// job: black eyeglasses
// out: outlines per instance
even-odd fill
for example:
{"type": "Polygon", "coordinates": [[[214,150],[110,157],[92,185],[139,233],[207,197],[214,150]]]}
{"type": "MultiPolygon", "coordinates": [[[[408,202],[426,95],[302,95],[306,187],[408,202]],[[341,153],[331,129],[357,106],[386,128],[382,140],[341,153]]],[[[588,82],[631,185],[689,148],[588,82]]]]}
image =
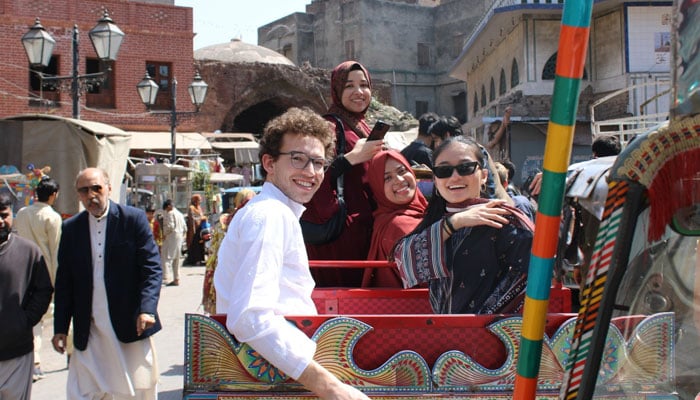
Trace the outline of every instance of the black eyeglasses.
{"type": "Polygon", "coordinates": [[[102,193],[103,187],[104,186],[100,185],[97,184],[95,185],[81,187],[77,189],[78,193],[82,195],[86,195],[91,191],[98,194],[102,193]]]}
{"type": "Polygon", "coordinates": [[[310,162],[317,173],[318,172],[325,171],[330,164],[327,159],[321,158],[313,158],[303,152],[293,151],[289,152],[280,152],[279,155],[290,155],[291,163],[294,168],[302,170],[307,168],[310,162]]]}
{"type": "Polygon", "coordinates": [[[475,162],[468,162],[462,163],[456,166],[446,165],[434,166],[433,169],[434,177],[443,179],[451,177],[455,168],[460,176],[467,176],[471,175],[475,173],[476,169],[481,167],[478,162],[474,161],[475,162]]]}

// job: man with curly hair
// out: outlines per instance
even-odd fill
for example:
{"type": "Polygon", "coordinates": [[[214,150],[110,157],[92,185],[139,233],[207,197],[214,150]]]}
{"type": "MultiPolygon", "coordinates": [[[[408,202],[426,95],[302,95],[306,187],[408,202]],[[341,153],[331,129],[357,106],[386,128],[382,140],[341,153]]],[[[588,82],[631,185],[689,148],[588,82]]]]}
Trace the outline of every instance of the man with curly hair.
{"type": "Polygon", "coordinates": [[[309,389],[322,399],[368,399],[363,393],[353,387],[343,383],[313,359],[316,343],[284,319],[285,315],[315,315],[317,311],[311,298],[314,282],[310,272],[299,219],[305,209],[303,205],[311,199],[323,180],[334,146],[334,134],[327,121],[309,109],[291,108],[285,113],[269,122],[260,143],[259,155],[265,180],[261,192],[234,216],[218,252],[219,262],[214,275],[214,282],[217,294],[216,312],[227,313],[226,327],[239,341],[247,343],[274,366],[309,389]]]}

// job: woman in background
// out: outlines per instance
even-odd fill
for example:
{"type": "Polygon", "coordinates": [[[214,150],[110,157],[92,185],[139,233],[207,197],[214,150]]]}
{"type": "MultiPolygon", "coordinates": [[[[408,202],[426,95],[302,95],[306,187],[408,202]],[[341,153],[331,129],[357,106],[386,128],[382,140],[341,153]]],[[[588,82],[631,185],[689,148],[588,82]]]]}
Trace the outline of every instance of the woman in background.
{"type": "MultiPolygon", "coordinates": [[[[417,180],[407,160],[397,150],[380,151],[370,162],[368,173],[369,184],[377,204],[377,209],[373,212],[374,222],[368,260],[387,260],[391,255],[396,242],[414,229],[422,219],[428,202],[417,188],[417,180]]],[[[402,287],[398,270],[386,268],[367,268],[364,273],[362,287],[402,287]]]]}
{"type": "Polygon", "coordinates": [[[187,257],[186,264],[193,265],[202,265],[205,259],[204,255],[205,251],[204,242],[201,240],[200,233],[201,222],[205,216],[201,203],[201,197],[198,193],[191,197],[190,205],[188,206],[187,219],[187,232],[186,236],[187,246],[187,257]]]}

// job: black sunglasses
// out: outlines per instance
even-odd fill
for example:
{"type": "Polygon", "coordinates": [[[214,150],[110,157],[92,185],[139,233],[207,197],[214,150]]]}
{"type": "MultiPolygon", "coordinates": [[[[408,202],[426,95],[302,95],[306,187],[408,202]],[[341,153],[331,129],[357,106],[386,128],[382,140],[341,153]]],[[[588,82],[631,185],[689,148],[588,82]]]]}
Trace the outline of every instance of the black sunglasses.
{"type": "Polygon", "coordinates": [[[91,191],[98,194],[102,193],[103,186],[101,185],[96,185],[98,184],[94,185],[77,188],[77,192],[83,195],[89,194],[87,193],[91,191]]]}
{"type": "Polygon", "coordinates": [[[433,172],[435,177],[443,179],[451,177],[455,168],[460,176],[468,176],[474,174],[477,168],[480,168],[480,164],[475,161],[469,162],[462,163],[456,166],[448,165],[442,165],[433,167],[433,172]]]}

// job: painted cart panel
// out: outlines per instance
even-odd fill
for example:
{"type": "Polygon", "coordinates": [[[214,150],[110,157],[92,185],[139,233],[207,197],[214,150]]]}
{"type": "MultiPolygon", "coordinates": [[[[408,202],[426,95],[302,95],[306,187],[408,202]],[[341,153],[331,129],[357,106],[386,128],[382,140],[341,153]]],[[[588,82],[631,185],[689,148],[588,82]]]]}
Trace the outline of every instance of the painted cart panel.
{"type": "MultiPolygon", "coordinates": [[[[391,315],[360,315],[352,317],[329,316],[287,318],[319,343],[315,359],[341,379],[370,394],[374,399],[425,398],[478,399],[506,399],[512,396],[522,319],[518,316],[391,315]]],[[[190,313],[186,317],[184,399],[271,398],[315,398],[263,359],[250,347],[237,341],[226,331],[224,314],[210,317],[190,313]]],[[[618,395],[621,384],[632,386],[639,393],[646,392],[637,399],[661,398],[659,388],[667,386],[674,376],[672,343],[674,320],[671,312],[644,318],[624,317],[612,322],[599,379],[608,389],[608,399],[629,398],[629,387],[626,394],[618,395]],[[630,337],[623,337],[622,328],[631,324],[636,327],[630,337]],[[627,378],[632,372],[636,378],[633,382],[627,378]]],[[[548,317],[538,385],[538,399],[556,399],[563,379],[575,321],[572,314],[552,314],[548,317]]]]}

